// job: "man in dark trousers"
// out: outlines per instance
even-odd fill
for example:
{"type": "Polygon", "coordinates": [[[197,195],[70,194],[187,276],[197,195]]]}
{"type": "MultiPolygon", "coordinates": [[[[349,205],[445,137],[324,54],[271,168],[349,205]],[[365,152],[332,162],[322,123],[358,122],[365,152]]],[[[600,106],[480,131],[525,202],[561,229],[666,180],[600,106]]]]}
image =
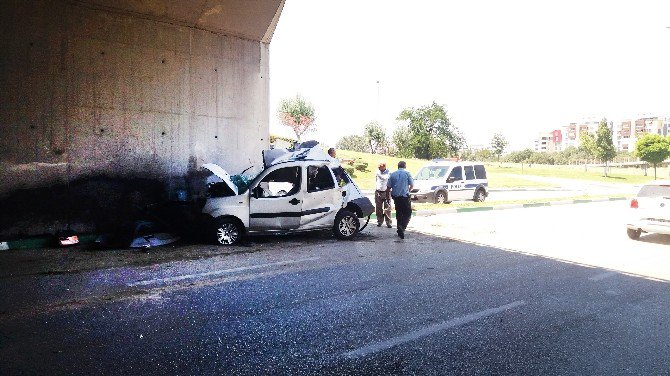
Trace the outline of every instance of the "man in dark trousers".
{"type": "Polygon", "coordinates": [[[386,162],[380,162],[375,175],[375,203],[377,222],[377,226],[381,227],[383,222],[385,221],[388,228],[392,228],[391,208],[390,197],[387,190],[389,177],[390,177],[390,172],[386,167],[386,162]]]}
{"type": "Polygon", "coordinates": [[[411,217],[411,205],[409,192],[412,190],[414,184],[413,179],[408,171],[406,171],[406,164],[403,160],[398,163],[398,170],[391,173],[387,184],[387,191],[393,199],[396,210],[397,235],[402,239],[404,239],[404,234],[411,217]]]}

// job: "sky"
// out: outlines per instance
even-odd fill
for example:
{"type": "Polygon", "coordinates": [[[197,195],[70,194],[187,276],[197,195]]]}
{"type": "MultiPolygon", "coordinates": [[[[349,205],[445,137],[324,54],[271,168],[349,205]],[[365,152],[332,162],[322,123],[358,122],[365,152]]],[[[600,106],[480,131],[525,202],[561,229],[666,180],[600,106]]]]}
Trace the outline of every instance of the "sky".
{"type": "Polygon", "coordinates": [[[363,128],[369,121],[379,121],[390,134],[397,125],[396,117],[404,108],[430,105],[433,101],[446,107],[453,124],[462,132],[469,145],[489,145],[494,133],[501,132],[510,142],[509,150],[531,147],[538,135],[574,122],[605,117],[614,121],[644,115],[670,116],[670,1],[657,0],[561,1],[480,0],[476,1],[420,0],[406,1],[384,0],[287,0],[270,45],[270,133],[289,136],[293,132],[278,121],[276,113],[280,100],[300,94],[315,106],[317,130],[302,139],[316,139],[331,147],[344,135],[361,134],[363,128]]]}

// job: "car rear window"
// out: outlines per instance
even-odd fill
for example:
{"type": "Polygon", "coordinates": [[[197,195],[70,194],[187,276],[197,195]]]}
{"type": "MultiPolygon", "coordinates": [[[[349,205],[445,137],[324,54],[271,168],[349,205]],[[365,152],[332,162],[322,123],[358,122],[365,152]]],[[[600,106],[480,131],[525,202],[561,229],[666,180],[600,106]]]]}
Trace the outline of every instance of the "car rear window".
{"type": "Polygon", "coordinates": [[[472,166],[464,166],[466,178],[466,180],[473,180],[475,179],[475,175],[474,170],[472,166]]]}
{"type": "Polygon", "coordinates": [[[670,197],[670,185],[644,185],[640,190],[637,197],[670,197]]]}
{"type": "Polygon", "coordinates": [[[482,165],[475,165],[474,167],[477,180],[478,179],[487,179],[485,167],[482,165]]]}

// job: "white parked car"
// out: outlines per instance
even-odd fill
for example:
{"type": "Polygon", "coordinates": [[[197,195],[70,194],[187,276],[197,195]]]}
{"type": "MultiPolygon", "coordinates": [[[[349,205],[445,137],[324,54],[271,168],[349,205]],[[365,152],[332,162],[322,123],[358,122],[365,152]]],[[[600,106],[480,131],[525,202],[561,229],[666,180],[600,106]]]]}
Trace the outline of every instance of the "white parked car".
{"type": "Polygon", "coordinates": [[[471,200],[482,203],[488,195],[488,183],[485,166],[479,162],[475,162],[434,160],[421,168],[414,178],[414,187],[410,194],[413,201],[422,202],[447,203],[457,200],[471,200]]]}
{"type": "Polygon", "coordinates": [[[310,146],[293,152],[283,149],[267,150],[263,152],[264,169],[247,184],[235,185],[232,180],[238,181],[237,177],[232,177],[222,168],[214,163],[204,165],[213,175],[208,178],[208,196],[202,211],[208,218],[209,235],[214,242],[223,245],[236,244],[244,235],[258,233],[279,233],[331,229],[338,238],[345,239],[351,238],[361,230],[360,218],[369,218],[374,211],[374,207],[370,200],[362,194],[349,175],[341,167],[339,161],[331,158],[314,142],[310,146]]]}
{"type": "Polygon", "coordinates": [[[651,233],[670,234],[670,180],[663,181],[655,181],[642,186],[637,196],[630,201],[630,214],[627,225],[627,233],[630,238],[635,240],[639,239],[641,233],[651,233]]]}

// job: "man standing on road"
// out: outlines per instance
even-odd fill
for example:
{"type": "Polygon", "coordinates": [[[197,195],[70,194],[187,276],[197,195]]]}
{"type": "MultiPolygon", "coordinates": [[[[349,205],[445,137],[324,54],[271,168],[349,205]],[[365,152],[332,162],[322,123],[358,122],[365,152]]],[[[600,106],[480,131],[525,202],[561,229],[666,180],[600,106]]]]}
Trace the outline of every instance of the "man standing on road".
{"type": "Polygon", "coordinates": [[[411,205],[409,193],[412,190],[414,182],[410,174],[406,169],[406,164],[403,160],[398,163],[398,168],[395,172],[391,173],[387,185],[387,194],[390,194],[393,199],[396,209],[397,234],[398,233],[399,238],[404,239],[404,233],[411,217],[411,205]]]}
{"type": "Polygon", "coordinates": [[[378,167],[375,177],[376,182],[375,187],[375,203],[377,222],[377,226],[380,227],[385,220],[388,229],[392,227],[391,210],[390,198],[387,191],[389,176],[390,178],[390,172],[386,167],[386,162],[381,162],[378,167]]]}

